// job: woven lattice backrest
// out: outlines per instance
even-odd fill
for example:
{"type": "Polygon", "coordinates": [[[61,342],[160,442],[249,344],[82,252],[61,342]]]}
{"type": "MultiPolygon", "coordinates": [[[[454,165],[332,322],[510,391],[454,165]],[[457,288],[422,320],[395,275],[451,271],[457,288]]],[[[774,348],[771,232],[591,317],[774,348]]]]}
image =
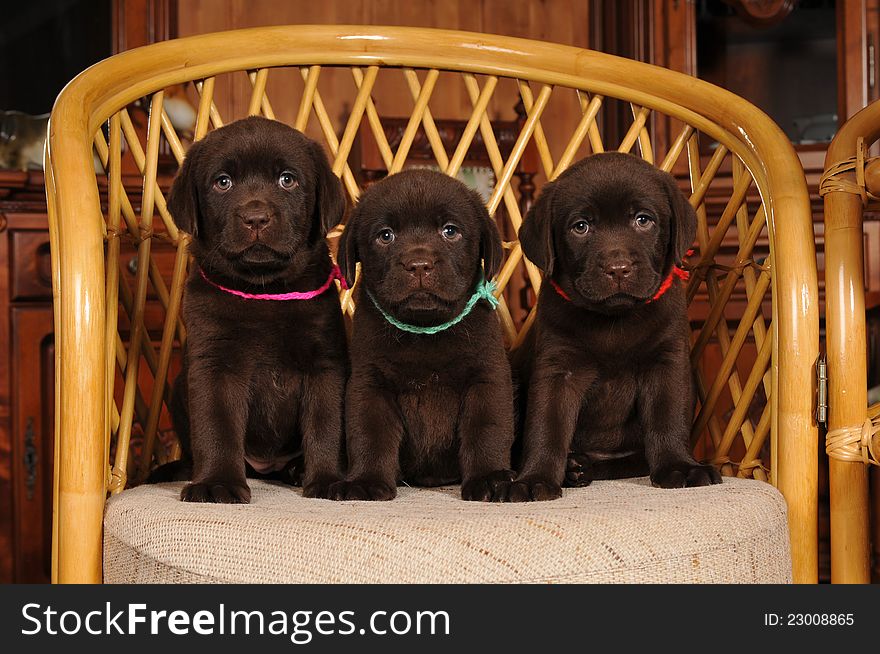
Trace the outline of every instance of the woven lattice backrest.
{"type": "MultiPolygon", "coordinates": [[[[811,422],[802,397],[788,401],[781,421],[778,372],[782,369],[808,394],[810,362],[796,370],[780,351],[780,323],[787,340],[805,326],[792,324],[798,311],[814,311],[815,269],[803,177],[790,171],[793,156],[783,135],[761,114],[736,97],[701,82],[644,65],[561,46],[474,34],[395,28],[264,28],[163,44],[117,57],[121,79],[108,79],[83,126],[106,172],[85,194],[92,215],[75,217],[60,185],[64,167],[91,166],[85,139],[69,147],[77,153],[62,165],[60,148],[52,141],[50,187],[56,220],[56,290],[63,299],[73,281],[67,236],[75,229],[95,231],[85,253],[101,251],[101,293],[95,300],[103,333],[99,359],[104,416],[104,454],[112,460],[111,493],[143,480],[154,459],[163,462],[176,455],[166,407],[177,354],[187,335],[178,310],[188,263],[188,236],[176,229],[162,190],[191,143],[231,120],[257,114],[287,122],[322,142],[353,204],[363,189],[356,159],[359,130],[369,129],[388,175],[403,169],[415,138],[427,138],[438,169],[456,176],[478,134],[488,155],[493,183],[487,194],[488,209],[514,237],[524,217],[516,170],[528,148],[537,153],[539,181],[551,180],[582,156],[609,150],[633,153],[678,176],[700,218],[687,290],[693,328],[692,363],[700,399],[691,437],[699,457],[719,464],[725,474],[766,479],[775,462],[775,430],[801,430],[811,422]],[[191,135],[176,132],[166,108],[166,88],[182,84],[198,115],[191,135]],[[526,110],[514,146],[503,156],[492,121],[511,121],[518,100],[526,110]],[[602,134],[605,115],[626,106],[632,122],[614,140],[602,134]],[[436,121],[466,121],[457,144],[443,143],[436,121]],[[407,126],[392,148],[382,124],[383,117],[405,118],[407,126]],[[107,204],[97,218],[94,200],[106,182],[107,204]],[[145,111],[141,126],[129,104],[140,97],[145,111]],[[781,257],[800,259],[781,268],[781,257]],[[136,249],[135,265],[124,252],[136,249]]],[[[506,259],[498,276],[499,316],[509,346],[516,346],[531,324],[541,276],[512,237],[505,244],[506,259]],[[512,311],[512,286],[517,287],[516,308],[512,311]]],[[[356,312],[350,291],[341,293],[344,312],[356,312]]],[[[61,139],[62,117],[53,114],[53,138],[61,139]]],[[[76,344],[62,338],[60,357],[76,344]]],[[[62,404],[73,401],[62,380],[62,404]]]]}

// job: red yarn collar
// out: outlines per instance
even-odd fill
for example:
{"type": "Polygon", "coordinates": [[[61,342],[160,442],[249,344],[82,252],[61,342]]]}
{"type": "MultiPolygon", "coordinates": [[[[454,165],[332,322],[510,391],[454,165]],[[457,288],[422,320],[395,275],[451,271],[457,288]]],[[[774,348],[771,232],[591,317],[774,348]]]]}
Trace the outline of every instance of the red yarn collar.
{"type": "MultiPolygon", "coordinates": [[[[644,303],[648,304],[657,300],[671,287],[676,278],[686,281],[689,279],[689,272],[676,265],[672,269],[667,277],[666,277],[653,297],[644,303]]],[[[571,302],[571,299],[565,291],[560,287],[556,281],[551,278],[548,280],[558,295],[560,295],[565,301],[571,302]]]]}

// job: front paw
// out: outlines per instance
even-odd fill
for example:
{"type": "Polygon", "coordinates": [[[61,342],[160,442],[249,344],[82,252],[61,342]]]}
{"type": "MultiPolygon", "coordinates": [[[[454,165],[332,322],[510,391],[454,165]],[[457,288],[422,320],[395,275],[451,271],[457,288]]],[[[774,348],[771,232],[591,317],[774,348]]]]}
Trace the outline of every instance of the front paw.
{"type": "Polygon", "coordinates": [[[572,452],[567,456],[565,479],[565,485],[569,487],[583,487],[587,486],[593,481],[591,460],[589,455],[572,452]]]}
{"type": "Polygon", "coordinates": [[[396,496],[396,486],[377,481],[358,480],[340,481],[334,483],[329,487],[328,498],[333,500],[342,501],[349,500],[382,501],[393,500],[396,496]]]}
{"type": "Polygon", "coordinates": [[[547,479],[532,477],[523,477],[513,482],[510,486],[508,497],[509,502],[547,501],[561,498],[562,492],[561,486],[557,483],[547,479]]]}
{"type": "Polygon", "coordinates": [[[331,487],[338,482],[338,477],[319,477],[303,483],[303,497],[309,498],[330,499],[331,487]]]}
{"type": "Polygon", "coordinates": [[[689,462],[678,462],[661,467],[650,475],[652,485],[663,488],[676,488],[705,486],[722,483],[721,476],[713,465],[705,465],[689,462]]]}
{"type": "Polygon", "coordinates": [[[251,492],[246,483],[222,481],[207,481],[187,484],[181,491],[181,500],[185,502],[210,503],[243,504],[249,503],[251,498],[251,492]]]}
{"type": "Polygon", "coordinates": [[[510,485],[515,475],[512,470],[499,470],[486,475],[469,479],[463,482],[461,486],[461,498],[468,501],[501,502],[507,501],[510,485]]]}

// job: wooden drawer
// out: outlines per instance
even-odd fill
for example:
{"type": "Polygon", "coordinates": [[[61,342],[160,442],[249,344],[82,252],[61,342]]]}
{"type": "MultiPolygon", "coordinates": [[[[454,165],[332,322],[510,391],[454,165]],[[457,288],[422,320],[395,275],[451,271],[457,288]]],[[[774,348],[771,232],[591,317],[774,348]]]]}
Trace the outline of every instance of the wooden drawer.
{"type": "MultiPolygon", "coordinates": [[[[151,258],[156,264],[161,276],[165,281],[166,287],[170,288],[176,256],[176,249],[164,242],[155,239],[151,245],[151,258]]],[[[136,275],[139,262],[136,249],[131,243],[124,242],[120,252],[120,269],[130,287],[134,289],[136,285],[136,275]]],[[[151,283],[148,287],[148,299],[156,299],[156,293],[151,283]]]]}
{"type": "MultiPolygon", "coordinates": [[[[50,249],[48,230],[11,230],[11,249],[12,253],[11,276],[11,300],[52,300],[50,249]]],[[[151,255],[168,286],[173,273],[176,250],[168,244],[157,241],[153,245],[151,255]]],[[[121,271],[133,288],[135,283],[137,266],[137,254],[133,245],[125,242],[120,253],[121,271]]],[[[150,287],[148,299],[156,299],[155,291],[150,287]]]]}
{"type": "Polygon", "coordinates": [[[49,234],[47,230],[12,230],[10,235],[11,255],[10,293],[12,301],[19,300],[44,299],[51,300],[52,296],[49,234]]]}

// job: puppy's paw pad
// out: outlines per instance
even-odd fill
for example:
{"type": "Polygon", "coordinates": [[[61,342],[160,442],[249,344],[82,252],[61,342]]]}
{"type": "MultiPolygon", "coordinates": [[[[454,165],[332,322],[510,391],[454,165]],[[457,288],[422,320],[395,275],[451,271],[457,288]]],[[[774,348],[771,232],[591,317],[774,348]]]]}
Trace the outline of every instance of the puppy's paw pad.
{"type": "Polygon", "coordinates": [[[500,502],[507,501],[510,485],[515,475],[512,470],[499,470],[480,477],[470,479],[463,482],[461,488],[461,496],[464,501],[483,501],[500,502]]]}
{"type": "Polygon", "coordinates": [[[508,495],[508,501],[513,502],[546,501],[557,499],[562,496],[562,490],[560,485],[548,480],[523,478],[511,483],[508,495]]]}
{"type": "Polygon", "coordinates": [[[712,485],[722,483],[721,475],[715,467],[711,465],[699,465],[691,468],[688,472],[686,482],[686,487],[695,487],[712,485]]]}
{"type": "Polygon", "coordinates": [[[653,485],[662,488],[678,488],[704,486],[721,483],[721,477],[714,466],[683,462],[663,467],[651,475],[651,481],[653,485]]]}
{"type": "Polygon", "coordinates": [[[332,486],[336,483],[336,479],[319,479],[313,480],[307,483],[303,484],[303,497],[307,498],[330,499],[330,494],[332,486]]]}
{"type": "Polygon", "coordinates": [[[571,487],[583,487],[587,486],[593,481],[591,468],[592,466],[590,456],[577,453],[569,453],[567,460],[565,478],[565,485],[571,487]]]}
{"type": "Polygon", "coordinates": [[[681,470],[674,468],[665,468],[651,476],[651,481],[653,486],[667,489],[672,488],[684,488],[686,481],[686,476],[681,470]]]}
{"type": "Polygon", "coordinates": [[[329,488],[328,493],[329,499],[340,501],[356,500],[367,501],[385,501],[394,499],[396,496],[396,487],[381,482],[356,480],[354,481],[341,481],[333,483],[329,488]]]}
{"type": "Polygon", "coordinates": [[[205,503],[246,504],[250,502],[251,496],[250,488],[245,484],[232,482],[212,481],[186,484],[181,492],[181,500],[186,502],[205,503]]]}

